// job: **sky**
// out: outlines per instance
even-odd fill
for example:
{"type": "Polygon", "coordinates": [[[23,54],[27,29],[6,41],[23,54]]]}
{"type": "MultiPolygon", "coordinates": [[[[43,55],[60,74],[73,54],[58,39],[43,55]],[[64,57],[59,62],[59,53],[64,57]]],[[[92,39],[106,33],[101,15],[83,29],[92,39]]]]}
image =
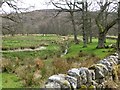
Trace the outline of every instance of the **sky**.
{"type": "MultiPolygon", "coordinates": [[[[17,3],[11,2],[14,4],[18,7],[20,8],[24,8],[23,9],[23,12],[26,7],[28,10],[28,11],[36,10],[43,9],[51,9],[55,8],[55,7],[51,5],[47,5],[46,2],[49,0],[15,0],[16,2],[17,3]],[[30,9],[28,9],[28,8],[29,8],[30,9]]],[[[1,8],[2,10],[0,11],[4,10],[5,12],[9,12],[8,13],[13,11],[13,9],[9,7],[6,3],[4,3],[1,8]]],[[[21,10],[22,10],[22,9],[21,9],[21,10]]]]}
{"type": "MultiPolygon", "coordinates": [[[[49,1],[50,0],[15,0],[16,2],[17,3],[11,2],[16,5],[18,6],[16,7],[23,8],[27,8],[27,11],[37,10],[42,9],[54,9],[56,8],[52,5],[49,5],[45,3],[49,1]]],[[[3,12],[4,14],[3,9],[5,12],[9,12],[7,13],[14,11],[13,9],[9,7],[5,2],[0,9],[0,12],[3,12]]],[[[99,6],[97,5],[96,0],[88,0],[89,2],[92,1],[92,5],[89,7],[89,9],[94,11],[99,10],[99,6]]],[[[120,1],[118,0],[108,0],[111,1],[120,1]]],[[[24,9],[21,11],[26,11],[24,9]]]]}

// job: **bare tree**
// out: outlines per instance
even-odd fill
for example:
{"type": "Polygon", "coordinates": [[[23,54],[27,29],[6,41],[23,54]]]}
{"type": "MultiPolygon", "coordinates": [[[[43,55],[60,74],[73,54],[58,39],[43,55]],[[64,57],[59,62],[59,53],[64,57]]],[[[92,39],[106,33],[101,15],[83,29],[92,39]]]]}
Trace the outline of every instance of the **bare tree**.
{"type": "Polygon", "coordinates": [[[11,8],[12,8],[12,12],[7,12],[3,9],[5,8],[1,8],[2,9],[2,13],[1,18],[2,16],[2,21],[7,21],[8,19],[9,23],[10,24],[4,24],[2,25],[3,30],[2,30],[4,33],[3,29],[4,31],[6,29],[9,33],[10,34],[13,36],[14,36],[13,33],[14,35],[16,31],[15,28],[16,30],[18,25],[19,27],[17,28],[21,27],[22,30],[24,30],[23,27],[23,19],[22,21],[23,17],[23,12],[21,11],[25,11],[29,10],[29,9],[31,6],[27,8],[21,8],[17,6],[17,1],[15,0],[3,0],[1,1],[0,2],[0,7],[3,7],[1,6],[5,3],[6,4],[11,8]]]}
{"type": "Polygon", "coordinates": [[[103,14],[104,14],[104,12],[107,12],[107,11],[105,11],[109,5],[110,5],[112,2],[107,2],[106,0],[105,4],[103,4],[103,2],[101,2],[99,4],[101,8],[101,9],[96,18],[95,18],[96,24],[97,26],[99,31],[99,34],[98,34],[98,45],[97,45],[97,48],[104,48],[105,46],[104,42],[105,42],[105,38],[108,31],[109,31],[110,28],[112,28],[116,24],[117,21],[117,18],[112,20],[111,22],[110,21],[108,23],[106,22],[107,17],[103,18],[103,14]],[[103,20],[105,23],[103,23],[103,20]],[[102,19],[101,18],[102,18],[102,19]],[[106,23],[106,24],[105,24],[106,23]]]}
{"type": "Polygon", "coordinates": [[[16,26],[18,26],[18,25],[21,21],[21,17],[20,16],[18,7],[14,4],[13,5],[13,1],[15,3],[17,2],[13,0],[2,0],[0,3],[1,7],[2,5],[2,4],[6,3],[10,8],[13,8],[14,12],[7,13],[9,12],[4,11],[4,9],[2,9],[3,14],[1,15],[3,23],[2,21],[3,25],[2,26],[2,32],[4,32],[4,30],[8,30],[6,31],[13,36],[14,36],[14,35],[16,31],[16,26]]]}
{"type": "Polygon", "coordinates": [[[83,22],[82,23],[83,27],[82,25],[83,31],[82,29],[83,35],[83,47],[87,47],[87,43],[89,43],[89,36],[90,38],[90,42],[92,42],[91,38],[92,39],[91,23],[90,16],[88,9],[88,8],[91,4],[91,2],[87,3],[89,2],[86,0],[85,1],[83,0],[82,3],[82,20],[83,22]]]}
{"type": "MultiPolygon", "coordinates": [[[[77,2],[76,1],[76,0],[71,1],[73,0],[61,0],[63,1],[59,0],[58,2],[55,2],[55,0],[51,0],[52,4],[57,8],[60,9],[57,11],[59,11],[58,15],[60,12],[68,12],[71,16],[71,20],[73,28],[73,32],[74,38],[75,43],[78,44],[77,33],[75,22],[74,16],[74,12],[82,11],[82,8],[79,7],[77,2]]],[[[81,4],[80,2],[79,5],[81,4]]]]}

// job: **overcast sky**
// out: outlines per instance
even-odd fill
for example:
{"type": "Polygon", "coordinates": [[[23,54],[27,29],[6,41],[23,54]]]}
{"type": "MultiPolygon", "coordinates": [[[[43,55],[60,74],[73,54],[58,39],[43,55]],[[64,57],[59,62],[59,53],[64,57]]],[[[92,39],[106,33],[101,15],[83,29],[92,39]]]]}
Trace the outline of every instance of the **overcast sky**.
{"type": "MultiPolygon", "coordinates": [[[[46,2],[50,1],[48,0],[15,0],[17,3],[14,4],[18,6],[16,7],[23,8],[29,8],[28,12],[29,11],[43,9],[52,9],[56,8],[52,5],[46,5],[46,2]]],[[[97,5],[96,0],[89,0],[87,1],[92,1],[92,4],[89,9],[91,10],[95,10],[93,11],[98,10],[99,10],[99,6],[97,5]]],[[[13,9],[9,7],[5,2],[2,6],[2,8],[5,12],[9,12],[13,11],[13,9]]],[[[118,0],[114,0],[115,1],[120,1],[118,0]]],[[[113,1],[113,0],[109,0],[109,1],[113,1]]],[[[56,1],[57,1],[58,0],[56,0],[56,1]]],[[[1,9],[1,11],[2,11],[2,10],[1,9]]]]}

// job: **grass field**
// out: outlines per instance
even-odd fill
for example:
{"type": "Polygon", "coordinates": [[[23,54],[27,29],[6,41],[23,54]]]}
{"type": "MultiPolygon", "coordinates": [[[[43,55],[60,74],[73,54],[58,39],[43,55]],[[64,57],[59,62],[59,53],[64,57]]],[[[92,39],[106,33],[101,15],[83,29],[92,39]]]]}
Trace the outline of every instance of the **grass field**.
{"type": "MultiPolygon", "coordinates": [[[[78,44],[74,44],[74,43],[72,40],[74,39],[70,37],[68,40],[63,40],[63,38],[62,36],[50,35],[43,36],[39,35],[31,35],[27,36],[17,36],[13,37],[9,36],[7,37],[3,37],[3,50],[13,50],[18,48],[22,48],[20,49],[35,47],[35,48],[39,46],[44,46],[47,48],[44,50],[38,51],[34,51],[28,52],[30,51],[20,52],[3,52],[3,61],[2,65],[4,70],[2,76],[3,76],[2,81],[2,87],[6,88],[11,87],[11,88],[22,87],[42,87],[46,79],[51,75],[57,73],[64,73],[69,69],[73,67],[80,67],[80,65],[76,65],[77,62],[77,64],[82,63],[83,66],[90,65],[99,60],[105,57],[114,52],[115,52],[115,49],[113,48],[100,49],[96,49],[97,43],[97,39],[93,38],[93,43],[89,43],[87,47],[88,48],[83,48],[83,44],[81,40],[81,36],[79,37],[80,39],[80,43],[78,44]],[[59,56],[64,52],[65,47],[67,41],[69,44],[68,53],[62,57],[59,56]],[[37,74],[40,77],[36,79],[35,80],[34,76],[35,75],[37,74]],[[90,63],[85,63],[88,62],[90,63]],[[11,84],[12,82],[12,86],[11,84]]],[[[106,44],[106,45],[115,44],[116,42],[115,40],[111,40],[107,39],[106,44]]]]}
{"type": "MultiPolygon", "coordinates": [[[[108,55],[111,54],[112,50],[114,53],[114,49],[112,48],[100,49],[96,49],[97,43],[97,39],[94,38],[92,43],[89,43],[87,46],[87,48],[83,48],[83,44],[81,41],[80,44],[77,45],[73,43],[72,42],[69,49],[69,53],[64,57],[75,56],[81,51],[86,52],[84,53],[94,54],[99,57],[102,58],[103,58],[108,55]]],[[[106,45],[114,44],[117,42],[115,40],[111,40],[107,39],[106,41],[106,45]]]]}
{"type": "Polygon", "coordinates": [[[19,48],[23,49],[26,48],[38,47],[42,45],[43,46],[44,45],[48,45],[48,43],[52,43],[52,41],[55,41],[60,39],[59,36],[53,35],[41,36],[43,35],[36,35],[22,36],[18,35],[20,36],[13,36],[15,37],[9,36],[3,37],[2,40],[3,40],[2,47],[3,50],[13,50],[19,48]]]}

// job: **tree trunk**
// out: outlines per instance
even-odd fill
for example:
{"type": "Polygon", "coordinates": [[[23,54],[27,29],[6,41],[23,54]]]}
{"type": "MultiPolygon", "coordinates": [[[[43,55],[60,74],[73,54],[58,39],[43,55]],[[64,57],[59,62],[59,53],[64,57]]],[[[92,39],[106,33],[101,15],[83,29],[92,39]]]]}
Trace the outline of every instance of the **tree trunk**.
{"type": "Polygon", "coordinates": [[[105,42],[104,44],[106,35],[104,32],[99,32],[98,40],[98,44],[97,48],[105,48],[105,42]]]}
{"type": "Polygon", "coordinates": [[[110,2],[107,2],[107,0],[106,1],[104,5],[101,5],[101,8],[100,11],[95,19],[95,21],[99,31],[99,37],[98,37],[98,45],[97,45],[97,48],[104,48],[105,47],[105,39],[106,39],[106,35],[107,33],[110,30],[110,28],[112,28],[116,24],[116,19],[113,19],[114,20],[108,23],[107,23],[107,12],[105,12],[106,9],[111,3],[110,2]],[[105,15],[104,14],[105,14],[105,15]],[[105,16],[105,17],[104,17],[105,16]]]}
{"type": "Polygon", "coordinates": [[[14,38],[15,34],[15,31],[11,31],[10,33],[12,37],[13,36],[14,38]]]}
{"type": "Polygon", "coordinates": [[[85,25],[86,37],[86,42],[89,43],[89,30],[88,23],[89,25],[88,20],[88,4],[86,0],[85,5],[85,25]]]}
{"type": "Polygon", "coordinates": [[[92,43],[92,35],[91,24],[91,17],[89,20],[89,31],[90,39],[90,43],[92,43]]]}
{"type": "MultiPolygon", "coordinates": [[[[108,15],[107,17],[108,14],[106,10],[105,11],[104,23],[104,27],[108,26],[107,25],[107,19],[108,15]]],[[[104,41],[106,44],[106,35],[105,37],[105,41],[104,41]]]]}
{"type": "MultiPolygon", "coordinates": [[[[87,38],[85,30],[83,29],[83,47],[87,47],[87,39],[86,38],[87,38]]],[[[84,28],[84,27],[83,27],[84,28]]]]}
{"type": "Polygon", "coordinates": [[[118,14],[118,46],[117,44],[119,57],[120,60],[120,2],[117,3],[119,3],[118,14]]]}
{"type": "Polygon", "coordinates": [[[83,2],[82,9],[83,9],[82,14],[83,25],[82,30],[83,28],[83,47],[87,47],[87,32],[86,31],[87,27],[86,24],[87,26],[86,21],[88,19],[86,19],[85,6],[83,2]]]}
{"type": "Polygon", "coordinates": [[[69,13],[71,14],[71,19],[73,27],[74,40],[75,44],[78,44],[79,42],[77,38],[77,33],[75,25],[74,16],[73,12],[69,13]]]}

